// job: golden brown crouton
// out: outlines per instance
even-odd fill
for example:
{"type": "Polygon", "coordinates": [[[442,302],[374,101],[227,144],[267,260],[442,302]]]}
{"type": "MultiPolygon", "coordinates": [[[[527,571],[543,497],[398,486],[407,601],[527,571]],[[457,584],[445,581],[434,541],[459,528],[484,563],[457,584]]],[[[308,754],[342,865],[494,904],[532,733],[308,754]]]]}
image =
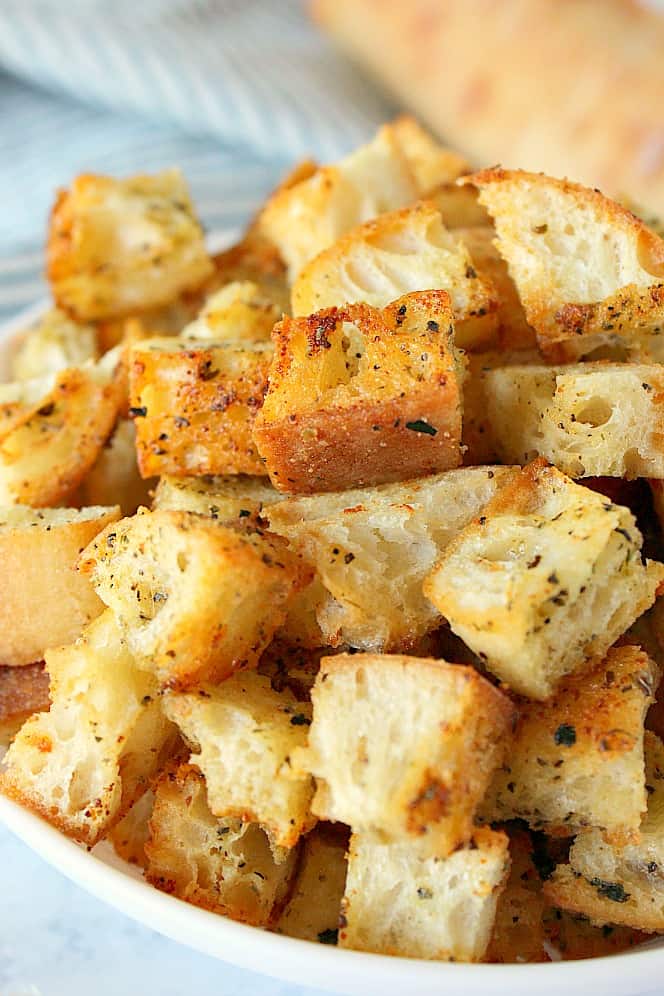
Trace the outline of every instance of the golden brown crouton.
{"type": "Polygon", "coordinates": [[[130,383],[130,415],[135,419],[139,468],[144,477],[165,474],[180,476],[212,474],[264,474],[265,470],[252,439],[253,422],[263,402],[273,348],[268,342],[218,343],[213,344],[196,340],[157,338],[135,344],[131,352],[130,383]]]}
{"type": "Polygon", "coordinates": [[[70,190],[59,193],[52,211],[47,245],[48,277],[56,304],[80,321],[114,318],[172,302],[183,291],[198,287],[213,271],[205,246],[203,230],[195,215],[186,184],[179,171],[172,169],[153,175],[138,175],[122,180],[101,176],[84,174],[75,179],[70,190]]]}
{"type": "Polygon", "coordinates": [[[367,654],[342,654],[324,659],[312,693],[313,715],[308,748],[293,752],[293,768],[313,773],[317,783],[312,809],[319,818],[344,822],[358,832],[378,834],[381,838],[419,846],[419,854],[443,857],[472,836],[474,814],[496,767],[501,763],[509,743],[515,713],[511,701],[472,668],[424,658],[367,654]]]}
{"type": "Polygon", "coordinates": [[[345,888],[347,865],[345,852],[348,844],[348,832],[340,825],[319,823],[302,841],[296,876],[288,902],[273,929],[278,933],[326,944],[336,944],[338,939],[338,927],[341,904],[345,888]]]}
{"type": "Polygon", "coordinates": [[[463,174],[470,172],[470,166],[465,158],[453,150],[444,146],[411,115],[403,114],[384,126],[384,131],[395,138],[407,160],[413,174],[419,195],[424,196],[444,183],[450,183],[463,174]]]}
{"type": "Polygon", "coordinates": [[[509,851],[511,862],[510,873],[504,889],[498,899],[491,938],[483,960],[490,963],[539,963],[549,961],[545,948],[545,932],[543,919],[545,910],[545,903],[542,892],[542,882],[533,859],[533,848],[529,833],[522,830],[509,830],[509,851]]]}
{"type": "Polygon", "coordinates": [[[564,675],[586,667],[591,657],[601,656],[654,601],[656,590],[664,577],[664,565],[641,561],[642,538],[631,511],[576,483],[542,461],[536,461],[521,471],[446,548],[437,566],[424,583],[424,593],[448,621],[453,631],[485,662],[487,667],[520,694],[537,699],[548,699],[564,675]]]}
{"type": "Polygon", "coordinates": [[[161,685],[183,690],[202,681],[219,682],[240,668],[253,666],[284,619],[290,594],[309,580],[310,575],[287,549],[283,540],[256,531],[240,533],[196,513],[164,510],[151,512],[145,510],[106,529],[83,553],[81,569],[90,575],[100,597],[113,611],[139,665],[155,673],[161,685]]]}
{"type": "Polygon", "coordinates": [[[272,329],[281,316],[282,311],[261,289],[257,284],[251,281],[234,281],[224,286],[209,296],[195,320],[187,325],[182,332],[182,337],[211,341],[216,343],[230,341],[235,343],[269,341],[272,329]]]}
{"type": "Polygon", "coordinates": [[[18,341],[11,357],[11,365],[12,377],[17,380],[26,380],[58,372],[71,367],[81,366],[89,360],[97,360],[99,355],[97,330],[92,325],[82,325],[72,321],[66,313],[54,307],[46,312],[34,325],[18,336],[18,341]]]}
{"type": "Polygon", "coordinates": [[[405,295],[380,312],[364,304],[328,309],[307,318],[282,320],[274,329],[276,351],[265,401],[254,425],[254,438],[277,490],[307,493],[391,481],[447,469],[460,463],[462,357],[454,347],[454,332],[449,297],[443,290],[405,295]]]}
{"type": "Polygon", "coordinates": [[[283,496],[274,489],[267,478],[242,475],[221,475],[197,477],[161,477],[154,495],[153,508],[188,511],[207,515],[225,525],[245,526],[254,525],[268,505],[281,500],[283,496]]]}
{"type": "Polygon", "coordinates": [[[17,505],[0,509],[0,664],[23,665],[42,660],[47,647],[63,645],[74,641],[86,625],[102,612],[103,606],[89,580],[76,572],[76,565],[80,553],[101,530],[121,517],[118,506],[77,509],[33,509],[17,505]]]}

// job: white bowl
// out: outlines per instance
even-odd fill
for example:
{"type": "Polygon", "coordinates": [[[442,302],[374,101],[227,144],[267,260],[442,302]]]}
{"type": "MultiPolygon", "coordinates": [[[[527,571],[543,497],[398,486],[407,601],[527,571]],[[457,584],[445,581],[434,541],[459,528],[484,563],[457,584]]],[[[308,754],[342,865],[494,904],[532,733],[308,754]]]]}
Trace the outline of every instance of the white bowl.
{"type": "MultiPolygon", "coordinates": [[[[659,989],[664,975],[664,938],[618,955],[590,960],[526,965],[464,965],[414,960],[350,951],[276,935],[197,908],[161,892],[144,882],[136,868],[117,858],[111,846],[104,843],[89,851],[68,839],[37,816],[0,796],[0,820],[35,852],[82,888],[135,920],[183,944],[231,964],[302,985],[355,996],[486,996],[494,992],[511,996],[569,996],[593,992],[600,996],[629,996],[659,989]]],[[[39,316],[46,306],[43,302],[0,328],[0,379],[7,376],[2,351],[14,334],[39,316]]],[[[222,232],[209,241],[220,249],[230,238],[222,232]]]]}

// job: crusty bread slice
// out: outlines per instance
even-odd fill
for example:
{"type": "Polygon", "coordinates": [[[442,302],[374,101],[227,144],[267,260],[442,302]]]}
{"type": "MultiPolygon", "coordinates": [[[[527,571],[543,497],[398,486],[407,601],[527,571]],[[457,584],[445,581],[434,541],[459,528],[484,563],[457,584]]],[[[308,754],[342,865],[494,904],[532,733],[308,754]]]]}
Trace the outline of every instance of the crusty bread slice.
{"type": "Polygon", "coordinates": [[[166,475],[160,478],[153,498],[153,509],[187,511],[209,516],[222,524],[230,526],[255,526],[265,507],[282,499],[282,495],[274,489],[267,478],[242,475],[228,475],[193,477],[175,477],[166,475]]]}
{"type": "Polygon", "coordinates": [[[422,594],[422,583],[451,539],[474,518],[502,485],[514,476],[515,470],[505,467],[486,467],[451,470],[445,473],[406,482],[344,492],[289,498],[264,510],[271,530],[287,538],[295,550],[316,569],[316,582],[302,594],[311,594],[312,605],[325,642],[335,646],[344,643],[367,650],[409,650],[422,636],[439,625],[442,616],[422,594]]]}
{"type": "Polygon", "coordinates": [[[312,694],[313,714],[308,747],[291,754],[294,770],[311,772],[317,781],[312,810],[319,818],[342,822],[363,833],[376,833],[383,839],[417,844],[420,854],[445,856],[472,836],[474,813],[497,766],[501,764],[509,743],[515,713],[511,701],[472,668],[424,658],[367,654],[341,654],[323,659],[312,694]]]}
{"type": "Polygon", "coordinates": [[[86,625],[102,612],[103,606],[89,580],[75,571],[79,554],[100,531],[120,518],[119,507],[89,507],[82,509],[36,509],[16,505],[0,508],[0,660],[5,665],[25,665],[42,660],[47,647],[63,645],[74,641],[86,625]]]}
{"type": "Polygon", "coordinates": [[[144,847],[147,858],[146,879],[158,888],[188,902],[249,924],[264,926],[277,918],[288,895],[289,885],[296,866],[297,850],[272,852],[267,836],[258,825],[235,819],[217,819],[208,808],[204,778],[196,768],[183,764],[177,771],[165,773],[157,784],[148,840],[144,847]]]}
{"type": "Polygon", "coordinates": [[[46,710],[50,707],[49,680],[43,661],[21,667],[0,666],[0,748],[8,747],[12,739],[26,720],[35,712],[46,710]]]}
{"type": "Polygon", "coordinates": [[[51,708],[28,719],[9,748],[0,778],[1,791],[34,810],[75,839],[92,846],[117,822],[140,796],[174,744],[175,728],[163,715],[154,678],[137,667],[109,610],[89,625],[75,644],[45,653],[50,681],[51,708]]]}
{"type": "Polygon", "coordinates": [[[443,470],[459,465],[462,405],[463,356],[455,347],[450,299],[446,292],[436,290],[404,295],[381,311],[363,304],[327,309],[303,319],[286,318],[274,328],[276,350],[264,403],[254,423],[254,438],[276,489],[302,494],[384,482],[443,470]]]}
{"type": "Polygon", "coordinates": [[[189,512],[140,510],[136,516],[123,520],[103,531],[83,553],[80,568],[91,577],[99,596],[112,609],[138,665],[154,673],[161,685],[182,690],[204,681],[219,682],[240,668],[254,665],[285,617],[287,603],[293,591],[309,582],[310,574],[287,549],[283,540],[254,530],[241,533],[223,526],[208,517],[189,512]]]}
{"type": "Polygon", "coordinates": [[[596,476],[664,478],[664,411],[661,400],[664,389],[664,368],[658,364],[584,363],[560,367],[518,366],[492,370],[485,374],[488,423],[496,449],[503,460],[523,463],[540,454],[572,477],[596,476]]]}
{"type": "Polygon", "coordinates": [[[507,835],[479,828],[469,845],[444,858],[422,857],[415,845],[404,842],[385,844],[370,835],[352,834],[345,897],[342,905],[344,926],[339,930],[339,946],[403,957],[466,962],[481,960],[489,943],[498,900],[509,871],[509,852],[507,835]]]}
{"type": "Polygon", "coordinates": [[[104,176],[84,174],[75,178],[70,189],[59,191],[51,215],[47,245],[48,277],[56,304],[79,321],[113,318],[170,303],[183,291],[197,288],[213,271],[205,245],[204,232],[195,214],[185,181],[178,170],[172,169],[153,175],[138,175],[122,180],[104,176]]]}
{"type": "Polygon", "coordinates": [[[530,324],[536,329],[541,348],[555,361],[574,360],[615,342],[631,351],[648,352],[648,339],[657,339],[664,327],[664,241],[625,208],[598,192],[574,183],[524,171],[493,168],[468,176],[467,181],[480,190],[480,199],[494,219],[499,250],[508,263],[530,324]]]}
{"type": "Polygon", "coordinates": [[[664,893],[661,870],[664,865],[664,745],[654,734],[646,732],[646,784],[648,788],[648,808],[640,829],[640,839],[621,848],[607,844],[598,830],[593,829],[578,835],[570,851],[569,865],[560,865],[544,887],[546,897],[555,905],[587,917],[595,924],[621,924],[646,931],[664,932],[664,893]]]}
{"type": "Polygon", "coordinates": [[[215,342],[230,341],[236,343],[260,341],[269,341],[272,329],[281,316],[281,310],[262,290],[255,282],[245,280],[228,283],[208,297],[197,317],[182,330],[182,337],[215,342]]]}
{"type": "Polygon", "coordinates": [[[213,815],[261,824],[275,846],[291,848],[317,822],[309,810],[314,788],[310,775],[293,773],[291,763],[292,752],[306,744],[311,715],[310,703],[298,701],[288,687],[276,692],[268,676],[250,670],[230,677],[218,687],[203,686],[188,694],[171,695],[164,699],[165,714],[176,724],[194,751],[190,759],[202,772],[206,780],[208,805],[213,815]]]}
{"type": "Polygon", "coordinates": [[[567,677],[547,703],[519,701],[519,719],[510,753],[490,784],[481,811],[486,821],[525,819],[532,827],[568,837],[587,827],[596,827],[606,838],[619,842],[637,837],[647,800],[644,769],[644,722],[658,678],[658,668],[643,650],[634,646],[620,646],[610,650],[604,659],[596,661],[591,670],[567,677]]]}
{"type": "Polygon", "coordinates": [[[346,828],[336,825],[319,823],[302,841],[297,873],[288,902],[274,928],[277,933],[325,944],[337,944],[338,932],[341,903],[344,894],[347,870],[346,851],[348,840],[346,828]]]}
{"type": "Polygon", "coordinates": [[[98,360],[99,352],[97,331],[93,325],[79,324],[71,320],[66,313],[57,308],[52,308],[39,318],[37,322],[18,336],[18,342],[11,355],[11,370],[13,379],[24,380],[45,376],[72,367],[81,366],[90,360],[98,360]]]}
{"type": "Polygon", "coordinates": [[[294,316],[305,316],[326,308],[362,302],[380,309],[407,293],[439,288],[449,293],[455,322],[455,341],[461,348],[478,349],[492,341],[497,324],[497,294],[492,282],[478,271],[464,242],[446,229],[434,204],[424,201],[399,211],[386,214],[353,229],[310,261],[300,272],[292,288],[292,311],[294,316]]]}
{"type": "Polygon", "coordinates": [[[424,585],[424,593],[448,621],[453,631],[484,661],[489,669],[519,693],[536,700],[549,698],[564,675],[586,667],[591,657],[602,655],[654,601],[657,588],[664,578],[664,565],[641,559],[642,538],[630,510],[611,503],[605,496],[577,484],[541,459],[525,468],[499,491],[477,519],[465,527],[447,547],[424,585]]]}

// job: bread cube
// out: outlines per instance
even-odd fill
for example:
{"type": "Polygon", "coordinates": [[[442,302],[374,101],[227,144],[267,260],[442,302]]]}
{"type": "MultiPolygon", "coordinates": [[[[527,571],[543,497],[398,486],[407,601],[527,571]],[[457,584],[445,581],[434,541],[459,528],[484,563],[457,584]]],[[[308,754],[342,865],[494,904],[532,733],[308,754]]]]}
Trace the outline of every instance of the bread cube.
{"type": "Polygon", "coordinates": [[[495,221],[498,249],[506,259],[530,324],[536,329],[540,345],[551,359],[562,362],[590,355],[599,348],[616,346],[637,352],[648,352],[664,326],[664,241],[626,209],[598,192],[574,183],[524,171],[493,168],[468,176],[467,181],[480,190],[480,199],[495,221]]]}
{"type": "Polygon", "coordinates": [[[384,126],[371,141],[334,165],[320,168],[311,176],[292,186],[277,191],[268,201],[261,213],[258,222],[261,233],[277,247],[288,267],[291,283],[306,263],[352,228],[383,213],[404,207],[416,200],[419,194],[418,185],[399,137],[389,126],[384,126]]]}
{"type": "Polygon", "coordinates": [[[254,666],[285,617],[287,602],[293,590],[307,583],[310,575],[286,549],[284,541],[255,531],[241,534],[206,517],[187,512],[142,510],[137,516],[123,520],[102,532],[83,553],[80,569],[90,575],[99,596],[112,609],[138,665],[154,673],[162,686],[183,690],[204,681],[219,682],[241,668],[254,666]]]}
{"type": "Polygon", "coordinates": [[[458,153],[444,146],[413,117],[403,113],[383,127],[383,131],[396,139],[411,169],[419,195],[424,196],[444,183],[451,183],[464,173],[470,172],[471,167],[465,158],[458,153]]]}
{"type": "Polygon", "coordinates": [[[25,380],[52,374],[71,367],[81,366],[89,360],[97,360],[99,355],[96,329],[90,325],[81,325],[71,320],[66,313],[54,307],[48,311],[31,327],[23,333],[19,333],[18,342],[11,358],[12,377],[17,380],[25,380]]]}
{"type": "Polygon", "coordinates": [[[342,908],[344,926],[339,931],[339,946],[390,955],[446,961],[472,962],[481,960],[491,937],[497,902],[509,871],[508,839],[505,834],[479,828],[469,845],[446,857],[423,857],[412,843],[381,843],[370,835],[354,834],[351,839],[346,890],[342,908]]]}
{"type": "Polygon", "coordinates": [[[102,612],[103,606],[88,578],[77,573],[76,566],[80,553],[97,534],[120,517],[119,507],[92,507],[81,509],[35,509],[17,505],[0,508],[0,642],[0,663],[7,665],[25,665],[42,660],[47,647],[72,643],[87,624],[102,612]]]}
{"type": "Polygon", "coordinates": [[[166,475],[160,478],[153,500],[153,509],[169,509],[194,512],[207,515],[225,525],[242,526],[255,526],[265,507],[282,499],[266,478],[241,475],[228,475],[178,478],[166,475]]]}
{"type": "Polygon", "coordinates": [[[658,677],[656,665],[642,649],[631,645],[612,648],[603,660],[597,660],[591,670],[564,678],[554,696],[546,702],[518,702],[519,719],[510,753],[494,776],[480,811],[489,822],[523,818],[534,828],[569,837],[585,827],[595,827],[608,839],[620,842],[636,837],[647,800],[644,776],[644,722],[658,677]]]}
{"type": "Polygon", "coordinates": [[[474,814],[496,767],[501,764],[509,743],[515,714],[511,701],[472,668],[424,658],[367,654],[341,654],[324,659],[312,693],[313,715],[308,747],[292,754],[295,771],[309,771],[316,777],[316,792],[311,809],[319,818],[347,823],[358,833],[376,833],[383,839],[418,844],[420,854],[443,856],[468,841],[472,834],[474,814]]]}
{"type": "Polygon", "coordinates": [[[288,902],[273,929],[277,933],[325,944],[337,944],[340,910],[345,888],[347,868],[346,851],[348,840],[346,829],[339,826],[319,823],[302,841],[297,873],[288,902]]]}
{"type": "Polygon", "coordinates": [[[484,961],[492,963],[541,963],[549,960],[545,948],[545,932],[544,921],[545,903],[542,891],[542,882],[534,861],[533,847],[529,833],[511,828],[509,838],[510,872],[503,891],[498,899],[490,942],[484,956],[484,961]]]}
{"type": "Polygon", "coordinates": [[[92,847],[124,815],[149,784],[173,745],[175,729],[162,713],[154,677],[137,668],[112,616],[108,610],[90,624],[75,644],[46,652],[46,665],[50,679],[51,711],[37,713],[21,727],[6,755],[0,782],[1,791],[38,813],[68,835],[92,847]]]}
{"type": "Polygon", "coordinates": [[[0,666],[0,748],[8,747],[12,739],[26,720],[34,713],[48,709],[50,704],[49,681],[43,662],[20,667],[0,666]]]}
{"type": "Polygon", "coordinates": [[[488,420],[496,450],[503,460],[523,463],[540,454],[572,477],[597,476],[634,478],[639,477],[664,478],[664,449],[661,442],[664,431],[664,413],[660,399],[664,390],[664,368],[659,365],[586,363],[561,367],[519,366],[493,370],[485,374],[488,420]]]}
{"type": "Polygon", "coordinates": [[[536,700],[551,697],[563,675],[585,668],[592,657],[601,656],[654,601],[657,588],[664,578],[664,565],[641,559],[642,538],[631,511],[580,485],[540,460],[523,469],[446,548],[439,562],[424,583],[424,593],[448,621],[453,631],[483,660],[488,668],[516,692],[536,700]]]}
{"type": "Polygon", "coordinates": [[[402,479],[448,469],[460,463],[463,361],[456,348],[449,298],[444,290],[404,295],[382,311],[360,304],[324,310],[307,318],[286,318],[275,327],[276,351],[264,404],[254,423],[254,438],[277,490],[309,493],[402,479]]]}
{"type": "Polygon", "coordinates": [[[40,507],[61,504],[69,499],[94,464],[115,423],[121,402],[121,388],[114,375],[103,366],[86,365],[61,371],[50,377],[4,385],[0,389],[0,505],[22,504],[40,507]]]}
{"type": "Polygon", "coordinates": [[[244,822],[238,819],[217,819],[208,808],[204,778],[198,770],[184,764],[177,771],[165,774],[157,784],[149,837],[145,846],[147,859],[146,878],[154,886],[190,903],[252,925],[264,926],[277,917],[286,899],[297,860],[297,850],[272,852],[267,836],[257,824],[244,822]]]}
{"type": "Polygon", "coordinates": [[[410,292],[432,289],[444,290],[449,293],[455,322],[455,341],[459,347],[477,349],[491,341],[498,323],[496,291],[491,281],[478,272],[465,244],[446,228],[434,203],[420,202],[410,207],[383,215],[352,230],[309,262],[300,272],[292,288],[292,313],[296,316],[306,316],[326,308],[363,302],[376,308],[385,308],[389,303],[410,292]]]}
{"type": "Polygon", "coordinates": [[[215,816],[259,823],[276,846],[291,848],[316,822],[310,811],[313,783],[309,774],[294,774],[291,767],[291,753],[306,744],[311,717],[311,705],[299,701],[286,686],[281,692],[275,691],[268,676],[250,670],[233,676],[217,687],[205,686],[187,694],[170,695],[163,701],[166,714],[176,724],[194,751],[190,759],[203,773],[207,788],[208,807],[215,816]]]}
{"type": "Polygon", "coordinates": [[[556,906],[586,916],[595,924],[620,924],[650,932],[664,932],[664,890],[661,873],[664,862],[664,745],[654,734],[646,732],[646,784],[648,788],[648,809],[641,825],[639,839],[620,848],[607,843],[599,830],[593,829],[578,835],[570,851],[569,864],[559,866],[544,886],[546,898],[556,906]]]}
{"type": "Polygon", "coordinates": [[[197,317],[182,330],[182,337],[200,340],[209,340],[215,343],[229,341],[237,344],[247,342],[269,342],[273,326],[281,318],[282,310],[267,297],[258,285],[251,281],[234,281],[224,286],[209,296],[197,317]]]}
{"type": "Polygon", "coordinates": [[[156,483],[154,479],[143,479],[139,472],[136,455],[136,430],[132,420],[120,417],[113,433],[101,450],[95,463],[84,479],[75,497],[78,504],[85,506],[103,504],[109,504],[112,500],[119,504],[123,515],[133,515],[138,507],[148,505],[151,497],[151,489],[156,483]]]}
{"type": "Polygon", "coordinates": [[[203,230],[195,214],[185,181],[178,170],[172,169],[153,175],[138,175],[122,180],[91,174],[80,175],[73,182],[70,190],[59,192],[51,215],[47,249],[47,274],[55,300],[59,307],[80,321],[114,318],[172,302],[183,291],[198,287],[213,271],[206,249],[203,230]]]}
{"type": "Polygon", "coordinates": [[[253,422],[263,402],[273,348],[268,342],[210,343],[176,338],[156,338],[137,343],[131,350],[130,383],[130,413],[136,424],[138,461],[142,476],[169,474],[182,477],[210,474],[265,474],[263,462],[257,452],[252,436],[253,422]]]}

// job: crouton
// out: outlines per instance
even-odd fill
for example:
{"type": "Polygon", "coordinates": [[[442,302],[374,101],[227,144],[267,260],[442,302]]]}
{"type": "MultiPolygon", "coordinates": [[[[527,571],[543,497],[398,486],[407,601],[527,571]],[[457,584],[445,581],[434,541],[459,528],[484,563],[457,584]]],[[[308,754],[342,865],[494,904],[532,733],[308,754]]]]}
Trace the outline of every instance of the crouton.
{"type": "Polygon", "coordinates": [[[213,268],[206,250],[203,230],[195,214],[185,182],[178,170],[172,169],[153,175],[137,175],[123,180],[87,174],[76,177],[69,191],[60,191],[51,214],[47,248],[47,274],[56,304],[79,321],[114,318],[172,302],[182,291],[198,287],[211,273],[213,268]]]}
{"type": "Polygon", "coordinates": [[[118,383],[103,366],[87,366],[60,371],[53,377],[21,382],[0,387],[0,406],[3,410],[0,416],[0,505],[20,504],[38,507],[55,505],[68,500],[94,464],[115,423],[121,401],[118,383]]]}
{"type": "Polygon", "coordinates": [[[241,475],[224,475],[215,477],[211,476],[181,478],[166,476],[161,477],[154,495],[153,508],[188,511],[210,516],[225,525],[254,525],[261,516],[265,507],[282,499],[282,495],[274,489],[266,478],[241,475]]]}
{"type": "Polygon", "coordinates": [[[49,687],[49,680],[43,661],[21,667],[0,666],[0,748],[9,746],[11,740],[26,720],[35,712],[47,710],[50,704],[49,687]]]}
{"type": "Polygon", "coordinates": [[[320,168],[311,176],[292,186],[277,191],[264,207],[258,220],[259,231],[277,248],[288,267],[291,283],[306,263],[352,228],[385,212],[400,209],[418,198],[418,185],[398,135],[388,125],[379,130],[373,140],[334,165],[320,168]]]}
{"type": "Polygon", "coordinates": [[[58,372],[67,368],[81,366],[89,360],[97,361],[99,354],[96,329],[90,325],[82,325],[72,321],[67,314],[56,308],[48,311],[30,328],[23,333],[19,333],[18,344],[11,357],[11,367],[12,377],[17,380],[26,380],[58,372]]]}
{"type": "Polygon", "coordinates": [[[273,929],[277,933],[325,944],[336,944],[338,939],[338,927],[341,904],[345,888],[347,865],[345,853],[348,842],[346,828],[330,824],[318,824],[302,841],[297,873],[288,902],[273,929]]]}
{"type": "Polygon", "coordinates": [[[648,352],[648,342],[664,331],[664,241],[626,209],[598,192],[570,182],[522,171],[493,168],[473,175],[466,180],[480,190],[480,200],[494,219],[500,253],[506,259],[530,324],[536,329],[541,348],[556,362],[575,360],[611,344],[648,352]]]}
{"type": "Polygon", "coordinates": [[[316,792],[311,809],[318,818],[344,822],[358,832],[379,834],[383,839],[418,844],[420,854],[443,856],[470,840],[474,815],[495,768],[502,762],[516,714],[510,701],[472,668],[424,658],[366,654],[341,654],[323,659],[312,693],[313,714],[308,747],[292,753],[294,770],[311,772],[316,778],[316,792]]]}
{"type": "Polygon", "coordinates": [[[89,580],[76,572],[79,554],[97,534],[120,517],[119,507],[92,507],[81,509],[33,509],[17,505],[0,509],[0,588],[2,592],[0,603],[0,663],[7,665],[25,665],[42,660],[47,647],[71,643],[79,636],[85,626],[102,612],[103,606],[89,580]]]}
{"type": "Polygon", "coordinates": [[[212,257],[214,272],[203,288],[202,300],[198,300],[197,314],[214,292],[228,285],[249,282],[257,287],[261,297],[273,303],[280,313],[287,312],[290,306],[290,290],[287,280],[286,267],[276,246],[262,236],[258,225],[252,225],[239,242],[212,257]]]}
{"type": "Polygon", "coordinates": [[[284,541],[255,531],[241,534],[195,513],[165,510],[151,512],[145,510],[106,529],[84,551],[79,569],[90,575],[99,596],[112,609],[138,665],[155,673],[161,685],[183,690],[202,681],[219,682],[240,668],[253,666],[284,619],[290,593],[307,582],[311,576],[287,550],[284,541]]]}
{"type": "Polygon", "coordinates": [[[171,338],[157,338],[135,344],[131,351],[130,382],[130,413],[136,424],[138,463],[143,477],[165,474],[180,476],[214,474],[264,474],[265,470],[252,439],[252,429],[255,417],[263,401],[273,349],[272,344],[264,342],[213,343],[171,338]]]}
{"type": "Polygon", "coordinates": [[[381,216],[352,230],[309,262],[300,272],[292,288],[292,312],[294,316],[305,316],[326,308],[363,302],[376,308],[385,308],[389,303],[410,292],[437,289],[449,292],[455,323],[455,341],[459,347],[476,349],[492,340],[497,324],[497,297],[492,282],[478,272],[464,243],[444,227],[440,214],[432,203],[420,202],[413,206],[381,216]]]}
{"type": "Polygon", "coordinates": [[[449,541],[478,514],[501,486],[513,477],[515,470],[505,467],[459,469],[417,480],[343,492],[292,498],[268,507],[264,513],[272,531],[287,538],[295,550],[316,569],[316,582],[302,594],[311,596],[310,609],[315,614],[325,642],[334,646],[344,643],[367,650],[411,650],[418,640],[441,623],[441,615],[422,594],[422,583],[449,541]]]}
{"type": "Polygon", "coordinates": [[[148,505],[150,501],[151,489],[156,483],[153,479],[143,479],[139,473],[136,456],[136,431],[132,419],[119,418],[113,433],[101,450],[95,463],[84,479],[75,497],[78,504],[84,506],[106,504],[114,501],[119,504],[123,515],[133,515],[139,506],[148,505]]]}
{"type": "Polygon", "coordinates": [[[339,930],[339,946],[404,957],[467,962],[481,960],[490,940],[497,902],[509,871],[508,839],[505,834],[479,829],[470,844],[445,858],[421,856],[415,846],[402,842],[385,844],[368,835],[352,834],[345,896],[342,906],[344,927],[339,930]]]}
{"type": "Polygon", "coordinates": [[[656,590],[664,577],[664,565],[641,559],[642,538],[631,511],[608,501],[604,496],[575,483],[540,459],[522,470],[445,549],[438,564],[424,583],[424,593],[448,621],[453,631],[483,660],[488,668],[515,691],[530,698],[545,699],[553,694],[562,676],[587,666],[591,657],[602,656],[621,634],[654,602],[656,590]]]}
{"type": "Polygon", "coordinates": [[[551,903],[571,912],[583,914],[596,924],[620,924],[650,932],[664,932],[664,893],[661,872],[664,863],[664,745],[654,734],[646,732],[646,783],[648,787],[648,810],[640,829],[640,839],[621,848],[607,843],[599,830],[593,829],[578,835],[570,851],[569,864],[559,866],[544,886],[545,895],[551,903]]]}
{"type": "Polygon", "coordinates": [[[391,481],[448,469],[460,463],[463,361],[454,344],[454,331],[449,298],[444,290],[404,295],[382,311],[360,304],[324,310],[307,318],[284,320],[274,328],[276,351],[264,404],[254,422],[254,438],[277,490],[307,493],[391,481]]]}
{"type": "Polygon", "coordinates": [[[523,818],[534,828],[569,837],[585,827],[596,827],[608,839],[623,842],[637,836],[647,797],[644,777],[644,722],[657,680],[657,667],[644,651],[634,646],[621,646],[611,649],[603,660],[596,661],[592,669],[563,679],[555,695],[545,703],[522,701],[518,703],[519,719],[509,755],[494,776],[480,811],[489,822],[523,818]]]}
{"type": "Polygon", "coordinates": [[[570,476],[640,477],[664,478],[664,420],[661,400],[664,390],[664,374],[660,365],[586,363],[561,367],[517,366],[486,372],[487,413],[495,447],[503,460],[523,463],[540,454],[570,476]]]}
{"type": "Polygon", "coordinates": [[[510,872],[503,891],[498,899],[490,942],[484,956],[484,961],[491,963],[539,963],[548,961],[545,945],[544,915],[545,903],[542,892],[542,883],[533,859],[533,847],[529,834],[521,830],[511,830],[509,837],[510,872]]]}
{"type": "Polygon", "coordinates": [[[217,819],[209,810],[203,776],[193,767],[184,764],[177,771],[166,774],[157,783],[148,839],[144,849],[147,857],[146,879],[159,889],[193,904],[252,925],[265,926],[277,918],[286,899],[297,859],[297,850],[272,852],[267,836],[258,825],[235,819],[217,819]]]}
{"type": "Polygon", "coordinates": [[[593,924],[583,915],[568,913],[553,907],[548,907],[545,913],[543,923],[547,941],[547,945],[553,956],[552,960],[562,959],[566,961],[602,957],[618,954],[631,949],[651,939],[651,934],[623,926],[607,925],[598,926],[593,924]]]}
{"type": "Polygon", "coordinates": [[[384,127],[384,131],[396,139],[411,169],[419,195],[425,196],[434,189],[445,183],[451,183],[464,173],[470,172],[471,167],[465,158],[458,153],[444,146],[413,117],[403,113],[384,127]]]}
{"type": "Polygon", "coordinates": [[[215,343],[229,341],[235,343],[269,341],[274,324],[280,319],[282,312],[261,290],[256,283],[249,281],[234,281],[212,294],[206,301],[197,318],[182,330],[182,337],[203,340],[210,340],[215,343]]]}
{"type": "Polygon", "coordinates": [[[110,612],[103,612],[73,645],[46,652],[46,665],[50,679],[51,711],[38,713],[26,721],[8,750],[0,778],[0,790],[35,811],[74,839],[92,846],[126,813],[147,786],[173,743],[175,729],[162,713],[153,676],[137,668],[110,612]]]}
{"type": "Polygon", "coordinates": [[[149,837],[149,822],[154,806],[154,793],[152,789],[148,789],[136,802],[122,819],[110,829],[108,836],[118,857],[129,863],[145,868],[147,864],[147,857],[145,853],[145,846],[149,837]]]}
{"type": "Polygon", "coordinates": [[[291,767],[291,752],[306,744],[311,712],[310,704],[299,702],[287,686],[279,692],[275,691],[268,676],[250,670],[230,677],[218,687],[203,686],[188,694],[171,695],[164,699],[165,714],[176,724],[194,751],[190,759],[202,772],[206,780],[208,805],[212,814],[260,824],[276,846],[290,848],[317,822],[309,810],[314,785],[309,774],[293,774],[291,767]]]}

